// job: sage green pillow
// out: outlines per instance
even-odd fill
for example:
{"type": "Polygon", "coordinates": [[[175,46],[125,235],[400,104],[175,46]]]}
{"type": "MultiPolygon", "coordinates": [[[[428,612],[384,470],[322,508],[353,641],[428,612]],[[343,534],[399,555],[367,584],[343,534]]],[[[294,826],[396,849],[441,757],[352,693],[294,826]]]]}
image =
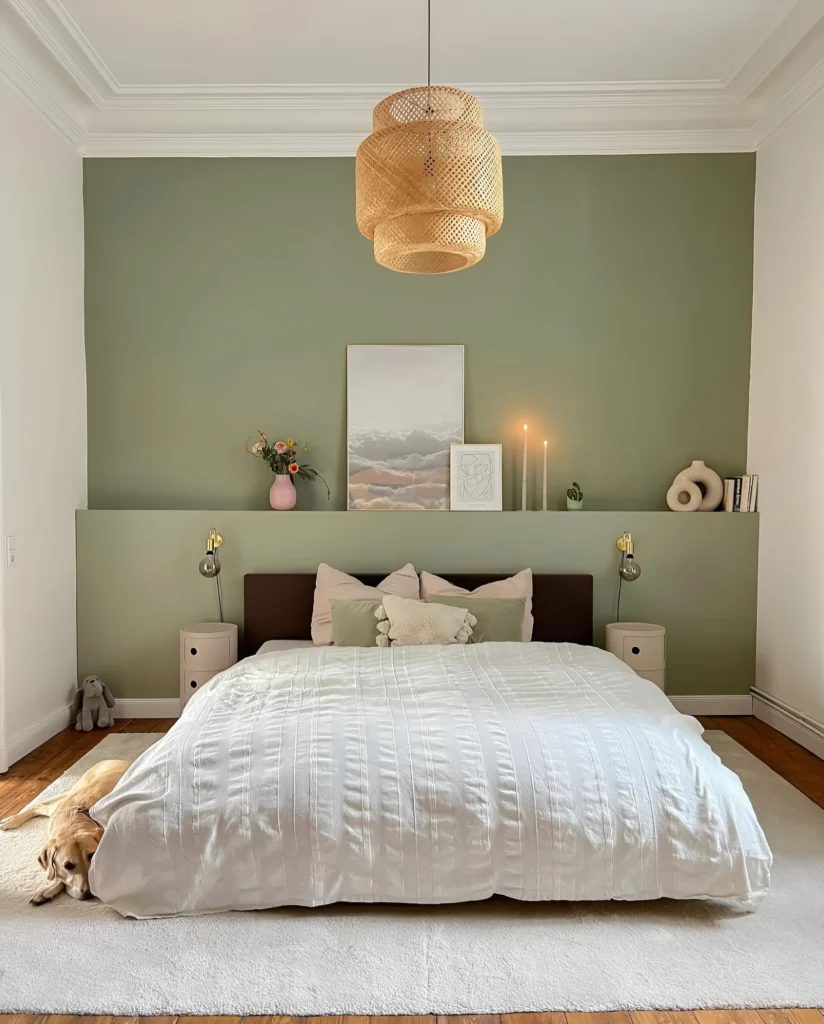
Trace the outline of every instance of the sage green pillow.
{"type": "Polygon", "coordinates": [[[351,600],[331,598],[331,623],[333,644],[337,646],[376,647],[378,630],[375,612],[381,601],[373,599],[351,600]]]}
{"type": "Polygon", "coordinates": [[[485,598],[468,595],[432,595],[428,600],[433,603],[445,604],[465,608],[478,618],[474,629],[469,643],[496,642],[518,642],[522,641],[525,598],[485,598]]]}

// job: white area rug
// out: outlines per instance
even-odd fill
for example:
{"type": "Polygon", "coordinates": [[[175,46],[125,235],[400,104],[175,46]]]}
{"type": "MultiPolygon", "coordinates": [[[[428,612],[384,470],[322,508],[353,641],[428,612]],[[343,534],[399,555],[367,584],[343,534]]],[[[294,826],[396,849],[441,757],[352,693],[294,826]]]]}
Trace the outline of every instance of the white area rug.
{"type": "MultiPolygon", "coordinates": [[[[503,899],[438,908],[352,905],[151,921],[124,920],[96,901],[78,903],[64,896],[39,909],[26,903],[40,873],[35,860],[46,831],[45,821],[33,821],[18,832],[0,833],[0,1012],[142,1015],[161,1014],[394,1014],[720,1007],[824,1006],[824,812],[723,733],[707,733],[711,745],[744,782],[775,855],[772,891],[754,914],[719,903],[660,901],[642,904],[523,904],[503,899]]],[[[90,765],[107,757],[133,759],[158,736],[118,734],[108,736],[48,790],[51,795],[64,790],[90,765]]]]}

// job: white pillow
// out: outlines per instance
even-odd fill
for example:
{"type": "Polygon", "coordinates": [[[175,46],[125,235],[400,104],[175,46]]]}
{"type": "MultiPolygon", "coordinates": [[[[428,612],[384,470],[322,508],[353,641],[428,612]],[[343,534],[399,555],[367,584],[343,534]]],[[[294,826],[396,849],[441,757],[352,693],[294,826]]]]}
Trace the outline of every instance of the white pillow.
{"type": "Polygon", "coordinates": [[[485,584],[470,592],[463,588],[456,587],[438,576],[425,572],[420,574],[420,597],[427,602],[431,596],[470,594],[474,597],[497,598],[525,598],[522,641],[527,642],[531,641],[533,629],[532,602],[533,585],[531,569],[525,569],[514,576],[506,579],[485,584]]]}
{"type": "Polygon", "coordinates": [[[472,627],[477,624],[477,618],[466,609],[448,605],[428,604],[419,600],[412,600],[388,595],[376,609],[377,627],[377,645],[382,647],[391,646],[466,644],[472,635],[472,627]]]}
{"type": "Polygon", "coordinates": [[[317,570],[311,629],[312,641],[317,645],[329,645],[333,642],[330,598],[345,600],[381,599],[385,593],[417,600],[419,596],[419,582],[414,566],[410,563],[390,575],[375,587],[367,586],[351,576],[322,563],[317,570]]]}

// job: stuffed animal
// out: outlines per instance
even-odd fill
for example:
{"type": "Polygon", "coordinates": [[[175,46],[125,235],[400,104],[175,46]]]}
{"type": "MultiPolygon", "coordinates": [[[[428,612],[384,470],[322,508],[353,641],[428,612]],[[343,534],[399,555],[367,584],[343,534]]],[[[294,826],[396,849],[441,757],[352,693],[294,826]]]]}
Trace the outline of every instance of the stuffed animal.
{"type": "Polygon", "coordinates": [[[85,678],[77,693],[75,699],[74,710],[76,717],[75,730],[80,731],[90,731],[96,726],[103,728],[112,726],[114,720],[109,710],[115,706],[115,701],[108,687],[96,676],[90,675],[85,678]]]}

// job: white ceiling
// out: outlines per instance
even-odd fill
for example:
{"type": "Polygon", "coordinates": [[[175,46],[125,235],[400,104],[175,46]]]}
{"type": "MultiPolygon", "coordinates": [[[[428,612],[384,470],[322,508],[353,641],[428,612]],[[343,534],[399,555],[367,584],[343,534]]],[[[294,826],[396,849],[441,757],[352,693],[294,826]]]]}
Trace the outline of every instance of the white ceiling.
{"type": "MultiPolygon", "coordinates": [[[[342,83],[403,83],[426,79],[426,0],[70,0],[61,4],[119,83],[127,85],[342,83]]],[[[703,81],[726,81],[733,76],[796,5],[796,0],[433,0],[433,78],[448,83],[703,81]]]]}
{"type": "MultiPolygon", "coordinates": [[[[402,3],[397,0],[0,0],[0,71],[84,154],[97,156],[254,155],[299,156],[351,155],[370,127],[370,108],[387,92],[426,80],[426,0],[402,3]]],[[[824,87],[824,0],[494,0],[432,0],[432,81],[471,87],[484,106],[487,126],[499,137],[504,154],[747,151],[753,149],[824,87]]]]}

